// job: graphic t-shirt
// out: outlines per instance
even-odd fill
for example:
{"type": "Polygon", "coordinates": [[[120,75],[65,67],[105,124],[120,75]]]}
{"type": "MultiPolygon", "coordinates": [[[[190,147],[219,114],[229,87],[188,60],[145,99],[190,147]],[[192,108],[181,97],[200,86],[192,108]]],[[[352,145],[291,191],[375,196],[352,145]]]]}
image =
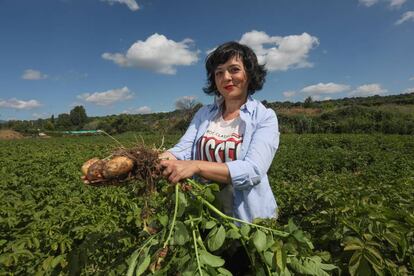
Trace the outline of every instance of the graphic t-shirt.
{"type": "MultiPolygon", "coordinates": [[[[245,126],[243,121],[238,117],[231,120],[224,120],[220,114],[216,119],[210,122],[210,124],[205,133],[197,142],[197,150],[198,154],[197,159],[206,161],[223,163],[236,160],[240,154],[245,126]]],[[[231,184],[225,184],[219,193],[216,194],[216,203],[221,211],[228,215],[233,216],[233,188],[231,184]]]]}

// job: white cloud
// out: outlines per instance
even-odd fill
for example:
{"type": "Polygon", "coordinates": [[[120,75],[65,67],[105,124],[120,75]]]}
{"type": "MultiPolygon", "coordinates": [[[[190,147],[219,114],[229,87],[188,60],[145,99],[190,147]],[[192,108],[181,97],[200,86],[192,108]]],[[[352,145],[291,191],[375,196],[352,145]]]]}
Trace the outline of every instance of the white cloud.
{"type": "Polygon", "coordinates": [[[313,85],[308,86],[303,88],[301,92],[314,96],[321,94],[333,94],[340,93],[346,91],[350,89],[350,85],[338,84],[330,82],[328,83],[320,83],[313,85]]]}
{"type": "Polygon", "coordinates": [[[414,76],[408,79],[411,81],[413,81],[414,80],[414,76]]]}
{"type": "Polygon", "coordinates": [[[372,83],[374,84],[368,84],[362,85],[358,87],[354,90],[349,93],[349,96],[359,96],[363,97],[367,96],[380,95],[385,93],[388,92],[386,89],[382,88],[380,84],[376,83],[372,83]]]}
{"type": "Polygon", "coordinates": [[[414,93],[414,87],[410,87],[412,88],[408,88],[406,89],[402,92],[403,94],[414,93]]]}
{"type": "Polygon", "coordinates": [[[379,1],[377,0],[359,0],[359,3],[367,7],[369,7],[377,3],[379,1]]]}
{"type": "Polygon", "coordinates": [[[126,110],[123,111],[124,114],[148,114],[152,113],[152,109],[150,107],[146,106],[140,106],[142,107],[134,108],[130,108],[126,110]]]}
{"type": "Polygon", "coordinates": [[[22,110],[23,109],[31,109],[36,108],[41,106],[40,102],[39,102],[36,100],[30,100],[26,101],[22,100],[19,100],[15,98],[11,98],[13,99],[5,100],[1,100],[0,98],[0,107],[18,109],[22,110]]]}
{"type": "Polygon", "coordinates": [[[32,69],[29,69],[25,70],[21,77],[22,79],[29,80],[38,80],[45,79],[49,76],[45,74],[44,74],[37,70],[32,69]]]}
{"type": "Polygon", "coordinates": [[[404,13],[399,20],[395,22],[395,25],[399,25],[407,21],[414,21],[414,11],[408,11],[404,13]]]}
{"type": "Polygon", "coordinates": [[[177,42],[168,39],[163,35],[155,33],[144,41],[139,40],[132,45],[128,50],[126,54],[118,53],[105,53],[101,56],[105,59],[110,60],[123,67],[135,67],[142,68],[164,74],[176,74],[176,66],[186,66],[194,64],[198,61],[198,55],[199,51],[190,51],[189,48],[194,42],[190,39],[185,39],[181,42],[177,42]]]}
{"type": "Polygon", "coordinates": [[[32,116],[33,118],[38,119],[44,119],[50,117],[50,114],[48,113],[33,113],[32,116]]]}
{"type": "Polygon", "coordinates": [[[311,67],[314,65],[308,61],[307,62],[308,55],[311,49],[319,45],[319,41],[317,37],[312,36],[307,33],[304,33],[300,35],[291,35],[283,37],[277,36],[270,36],[264,32],[253,30],[253,31],[243,34],[240,43],[250,46],[255,52],[258,58],[259,63],[266,64],[266,68],[270,71],[278,71],[276,70],[285,71],[294,68],[300,68],[311,67]]]}
{"type": "Polygon", "coordinates": [[[390,7],[393,8],[399,8],[407,1],[405,0],[390,0],[390,7]]]}
{"type": "Polygon", "coordinates": [[[139,7],[136,1],[134,0],[101,0],[101,1],[109,3],[111,5],[118,3],[127,5],[130,10],[135,11],[139,9],[139,7]]]}
{"type": "MultiPolygon", "coordinates": [[[[386,0],[386,2],[389,2],[389,6],[392,8],[399,8],[407,1],[405,0],[386,0]]],[[[379,2],[379,0],[359,0],[359,2],[362,6],[363,5],[367,7],[370,7],[379,2]]]]}
{"type": "Polygon", "coordinates": [[[294,91],[285,91],[282,93],[285,98],[290,98],[294,96],[295,96],[296,92],[294,91]]]}
{"type": "Polygon", "coordinates": [[[97,105],[101,105],[103,106],[112,104],[116,102],[127,100],[133,98],[133,94],[129,89],[128,87],[124,87],[122,88],[114,89],[102,92],[86,93],[77,96],[77,98],[97,105]]]}

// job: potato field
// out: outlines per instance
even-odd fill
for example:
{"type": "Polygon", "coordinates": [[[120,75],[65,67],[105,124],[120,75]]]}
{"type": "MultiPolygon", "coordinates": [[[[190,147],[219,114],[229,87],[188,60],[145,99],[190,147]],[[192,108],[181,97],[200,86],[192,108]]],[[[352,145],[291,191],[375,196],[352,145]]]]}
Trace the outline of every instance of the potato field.
{"type": "Polygon", "coordinates": [[[113,138],[107,136],[65,137],[0,141],[0,275],[230,275],[224,256],[234,243],[241,244],[249,254],[253,275],[414,275],[414,137],[394,135],[318,134],[282,134],[280,146],[269,172],[269,179],[279,207],[279,220],[262,220],[247,224],[234,220],[215,209],[213,202],[217,185],[203,185],[191,180],[175,187],[162,180],[155,182],[155,191],[148,192],[147,183],[138,179],[110,185],[85,185],[81,179],[81,165],[92,157],[104,158],[122,144],[127,147],[145,143],[147,147],[170,147],[178,140],[179,136],[161,136],[127,133],[113,138]]]}

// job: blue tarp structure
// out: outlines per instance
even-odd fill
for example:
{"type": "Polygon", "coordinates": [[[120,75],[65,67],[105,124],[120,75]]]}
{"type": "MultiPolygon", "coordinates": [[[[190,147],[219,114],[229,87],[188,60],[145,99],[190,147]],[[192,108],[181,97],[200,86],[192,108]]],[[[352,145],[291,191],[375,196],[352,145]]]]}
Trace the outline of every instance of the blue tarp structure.
{"type": "Polygon", "coordinates": [[[79,130],[77,131],[62,131],[62,133],[69,134],[98,134],[102,132],[102,130],[79,130]]]}

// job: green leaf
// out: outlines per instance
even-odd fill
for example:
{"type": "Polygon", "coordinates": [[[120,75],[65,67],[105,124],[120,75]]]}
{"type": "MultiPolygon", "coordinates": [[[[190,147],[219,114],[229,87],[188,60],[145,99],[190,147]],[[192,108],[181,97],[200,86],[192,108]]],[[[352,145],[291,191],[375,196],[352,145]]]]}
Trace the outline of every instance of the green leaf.
{"type": "Polygon", "coordinates": [[[176,244],[180,245],[184,245],[189,239],[189,234],[186,227],[184,223],[180,221],[176,221],[175,229],[174,234],[174,240],[176,244]]]}
{"type": "Polygon", "coordinates": [[[265,250],[266,248],[266,240],[267,242],[266,234],[264,234],[261,230],[257,230],[253,237],[253,242],[258,252],[261,252],[265,250]]]}
{"type": "Polygon", "coordinates": [[[159,221],[162,226],[166,227],[168,224],[168,215],[159,215],[158,218],[159,221]]]}
{"type": "Polygon", "coordinates": [[[324,270],[321,262],[321,258],[318,256],[312,256],[314,257],[300,258],[301,259],[296,258],[292,258],[290,264],[298,274],[314,275],[321,276],[329,276],[329,274],[324,270]]]}
{"type": "Polygon", "coordinates": [[[224,268],[219,268],[217,269],[220,274],[218,275],[228,276],[232,276],[233,274],[228,270],[224,268]]]}
{"type": "Polygon", "coordinates": [[[139,256],[141,249],[139,248],[133,253],[129,259],[128,263],[129,265],[127,273],[127,276],[132,276],[133,274],[133,272],[136,266],[137,260],[139,256]]]}
{"type": "Polygon", "coordinates": [[[289,219],[288,224],[288,229],[289,233],[292,233],[298,229],[298,228],[295,224],[292,219],[289,219]]]}
{"type": "Polygon", "coordinates": [[[217,231],[212,231],[209,233],[214,233],[211,236],[209,235],[207,242],[208,247],[210,251],[215,251],[219,249],[223,244],[225,240],[226,236],[226,232],[223,226],[221,225],[218,229],[217,231]]]}
{"type": "Polygon", "coordinates": [[[185,194],[181,192],[178,192],[178,201],[179,203],[177,213],[177,217],[181,217],[183,214],[188,205],[188,202],[185,194]]]}
{"type": "Polygon", "coordinates": [[[276,252],[276,264],[280,271],[284,271],[286,267],[286,262],[287,258],[286,253],[283,247],[279,247],[277,251],[276,252]]]}
{"type": "Polygon", "coordinates": [[[56,257],[51,261],[50,266],[52,268],[56,267],[61,261],[65,260],[65,256],[64,255],[60,255],[56,257]]]}
{"type": "Polygon", "coordinates": [[[360,265],[361,259],[362,258],[361,251],[356,251],[352,256],[349,262],[349,264],[348,269],[351,276],[356,275],[357,275],[357,272],[360,265]]]}
{"type": "Polygon", "coordinates": [[[240,234],[241,232],[242,236],[247,238],[249,237],[250,227],[249,225],[245,224],[244,223],[240,229],[240,234]]]}
{"type": "Polygon", "coordinates": [[[200,261],[204,264],[214,267],[220,267],[224,265],[225,261],[220,257],[212,254],[204,250],[200,250],[200,261]]]}
{"type": "Polygon", "coordinates": [[[205,227],[203,228],[208,229],[209,229],[213,228],[216,224],[216,222],[214,221],[208,221],[205,223],[205,227]]]}
{"type": "Polygon", "coordinates": [[[208,202],[213,202],[215,198],[215,197],[212,191],[210,190],[212,189],[206,188],[204,191],[203,195],[208,202]]]}
{"type": "Polygon", "coordinates": [[[150,255],[147,255],[144,259],[139,265],[136,270],[135,275],[138,276],[142,275],[147,269],[150,264],[151,259],[150,255]]]}
{"type": "Polygon", "coordinates": [[[265,251],[263,255],[264,255],[264,258],[268,266],[273,267],[274,265],[274,261],[273,263],[274,257],[273,259],[274,255],[273,253],[269,251],[265,251]]]}
{"type": "Polygon", "coordinates": [[[227,237],[231,239],[240,239],[241,236],[238,229],[229,229],[231,230],[227,231],[227,237]]]}

